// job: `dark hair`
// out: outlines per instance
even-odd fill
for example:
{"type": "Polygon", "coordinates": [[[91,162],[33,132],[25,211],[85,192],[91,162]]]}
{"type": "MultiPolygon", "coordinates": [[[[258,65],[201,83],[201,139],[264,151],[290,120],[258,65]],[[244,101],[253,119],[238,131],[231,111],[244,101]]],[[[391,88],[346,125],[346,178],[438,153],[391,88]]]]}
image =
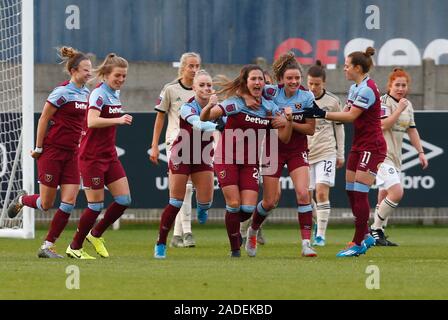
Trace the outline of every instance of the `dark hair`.
{"type": "Polygon", "coordinates": [[[71,75],[71,70],[74,69],[76,70],[81,62],[84,60],[90,60],[88,56],[85,54],[71,47],[64,46],[56,49],[59,51],[59,55],[61,59],[65,62],[65,71],[69,74],[71,75]]]}
{"type": "Polygon", "coordinates": [[[325,83],[326,79],[326,75],[325,68],[320,60],[317,60],[315,64],[309,68],[307,75],[313,77],[317,78],[321,78],[325,83]]]}
{"type": "Polygon", "coordinates": [[[273,69],[274,74],[277,81],[281,81],[285,72],[290,69],[295,69],[299,70],[301,75],[303,74],[301,66],[297,61],[293,52],[290,51],[286,53],[281,55],[276,61],[274,61],[272,69],[273,69]]]}
{"type": "Polygon", "coordinates": [[[222,95],[226,98],[240,94],[249,93],[247,85],[247,80],[251,71],[255,70],[259,70],[263,74],[263,69],[258,65],[253,64],[249,64],[242,67],[239,76],[233,80],[229,80],[221,76],[217,76],[217,81],[214,83],[221,88],[216,94],[222,95]]]}
{"type": "Polygon", "coordinates": [[[375,54],[375,49],[372,47],[368,47],[365,52],[360,51],[356,51],[351,53],[347,56],[351,58],[351,64],[355,66],[359,65],[362,69],[363,73],[368,73],[373,65],[373,61],[371,57],[375,54]]]}

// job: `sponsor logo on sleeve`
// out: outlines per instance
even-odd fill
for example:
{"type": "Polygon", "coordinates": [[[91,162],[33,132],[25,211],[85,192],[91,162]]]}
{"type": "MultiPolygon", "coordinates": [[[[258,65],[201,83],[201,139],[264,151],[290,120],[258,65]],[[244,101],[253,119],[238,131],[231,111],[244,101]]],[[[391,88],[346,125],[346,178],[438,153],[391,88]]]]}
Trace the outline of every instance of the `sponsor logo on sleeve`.
{"type": "Polygon", "coordinates": [[[357,96],[356,101],[367,105],[369,100],[368,99],[368,98],[361,96],[357,96]]]}
{"type": "Polygon", "coordinates": [[[102,98],[100,95],[96,101],[96,106],[101,107],[102,107],[103,103],[104,103],[102,98]]]}
{"type": "Polygon", "coordinates": [[[56,104],[59,106],[65,104],[67,101],[64,96],[62,96],[57,100],[56,104]]]}
{"type": "Polygon", "coordinates": [[[267,88],[266,92],[268,96],[275,96],[276,92],[276,89],[272,88],[267,88]]]}
{"type": "Polygon", "coordinates": [[[229,104],[231,105],[226,105],[225,109],[227,113],[233,112],[236,111],[236,105],[234,104],[229,104]]]}

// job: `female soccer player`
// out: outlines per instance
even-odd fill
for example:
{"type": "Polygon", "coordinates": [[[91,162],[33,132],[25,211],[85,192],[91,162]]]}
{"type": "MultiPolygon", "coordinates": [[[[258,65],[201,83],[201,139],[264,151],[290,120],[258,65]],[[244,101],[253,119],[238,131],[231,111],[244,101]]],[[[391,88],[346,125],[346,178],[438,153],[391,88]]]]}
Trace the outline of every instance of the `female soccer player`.
{"type": "Polygon", "coordinates": [[[328,112],[316,106],[305,114],[313,117],[342,122],[354,122],[353,142],[346,166],[346,188],[351,206],[355,219],[355,233],[352,242],[337,254],[337,257],[345,257],[358,256],[365,253],[369,247],[375,244],[375,240],[369,233],[367,224],[369,217],[370,208],[368,198],[370,187],[374,182],[378,168],[385,158],[386,154],[386,143],[382,134],[380,118],[380,95],[375,82],[369,77],[368,73],[373,64],[372,57],[375,52],[374,48],[368,47],[365,52],[358,51],[350,53],[345,60],[344,71],[347,79],[356,82],[351,86],[348,96],[345,112],[328,112]]]}
{"type": "Polygon", "coordinates": [[[414,119],[414,111],[411,102],[406,98],[411,80],[409,74],[402,69],[396,68],[389,76],[387,90],[389,92],[381,97],[382,118],[381,123],[383,132],[387,145],[387,155],[385,160],[379,169],[376,182],[379,188],[378,201],[375,212],[373,225],[371,227],[371,235],[376,239],[376,245],[383,246],[395,246],[398,245],[386,239],[384,232],[385,223],[398,205],[403,196],[404,191],[401,182],[400,171],[401,173],[402,147],[403,137],[406,132],[409,135],[410,141],[417,151],[420,163],[423,169],[427,169],[428,161],[425,156],[418,131],[414,119]]]}
{"type": "Polygon", "coordinates": [[[78,147],[81,136],[82,126],[86,113],[89,91],[85,85],[91,76],[91,61],[85,54],[70,47],[63,47],[59,49],[60,55],[65,60],[65,70],[71,76],[70,80],[59,85],[52,91],[45,104],[38,123],[36,138],[36,148],[31,152],[31,156],[37,160],[39,187],[39,194],[29,195],[23,190],[8,208],[8,214],[10,218],[15,217],[24,206],[46,211],[53,206],[57,192],[57,186],[61,187],[61,203],[51,223],[49,231],[44,242],[37,253],[39,258],[62,258],[54,249],[54,244],[66,226],[75,204],[79,189],[80,181],[78,163],[78,147]]]}
{"type": "Polygon", "coordinates": [[[280,110],[275,103],[262,97],[263,90],[265,85],[263,71],[258,65],[247,65],[242,68],[238,77],[232,81],[222,81],[217,84],[223,88],[217,94],[223,94],[226,100],[215,106],[209,105],[202,110],[200,119],[204,121],[216,119],[222,116],[227,116],[227,121],[223,132],[217,146],[214,162],[214,168],[226,202],[226,210],[225,221],[231,248],[231,257],[240,257],[241,235],[239,231],[240,222],[247,220],[254,211],[258,196],[259,160],[263,138],[266,137],[265,148],[270,155],[276,154],[278,150],[267,150],[271,143],[269,128],[279,128],[278,136],[285,144],[289,141],[292,130],[292,119],[291,108],[285,109],[286,117],[278,114],[280,110]],[[255,111],[248,108],[243,99],[236,94],[249,95],[261,102],[260,107],[255,111]]]}
{"type": "Polygon", "coordinates": [[[212,162],[213,150],[213,138],[212,133],[217,127],[216,123],[200,120],[200,114],[203,108],[216,105],[218,101],[217,96],[213,94],[212,77],[204,70],[199,70],[196,74],[193,83],[193,89],[196,95],[187,103],[183,104],[180,110],[180,132],[173,144],[169,161],[169,171],[170,199],[162,214],[158,240],[154,249],[154,257],[160,259],[166,258],[166,240],[172,225],[182,205],[186,190],[186,185],[190,176],[195,187],[198,206],[198,217],[200,223],[205,223],[207,219],[207,210],[211,207],[214,188],[214,179],[212,162]]]}
{"type": "MultiPolygon", "coordinates": [[[[195,94],[192,89],[193,80],[196,72],[200,69],[201,59],[199,54],[192,52],[187,52],[182,55],[180,59],[180,65],[178,77],[176,80],[166,85],[161,92],[158,104],[155,108],[157,114],[155,122],[151,150],[150,161],[158,165],[159,152],[158,143],[164,124],[166,114],[168,117],[168,126],[166,131],[165,142],[168,158],[170,158],[170,149],[179,132],[179,127],[180,109],[183,104],[188,102],[195,94]]],[[[191,220],[193,185],[189,179],[186,186],[185,198],[183,200],[183,204],[176,218],[173,235],[171,242],[171,247],[195,247],[195,242],[191,227],[191,220]]]]}
{"type": "MultiPolygon", "coordinates": [[[[311,200],[313,197],[313,192],[315,189],[316,205],[316,211],[317,229],[313,244],[315,246],[325,246],[325,235],[331,208],[329,199],[330,187],[333,187],[335,182],[335,171],[343,166],[345,161],[344,154],[344,137],[345,139],[344,127],[342,123],[328,121],[324,119],[318,119],[316,122],[316,129],[313,136],[308,136],[308,143],[309,153],[308,158],[310,166],[310,180],[311,200]]],[[[307,74],[307,85],[309,90],[314,94],[317,105],[322,109],[326,111],[338,112],[342,110],[339,98],[325,89],[326,76],[325,69],[318,59],[315,65],[310,67],[307,74]]]]}
{"type": "MultiPolygon", "coordinates": [[[[242,245],[245,245],[247,238],[246,236],[248,227],[252,224],[252,218],[240,223],[240,232],[242,236],[242,245]]],[[[257,236],[257,243],[263,245],[267,242],[263,234],[263,225],[261,225],[258,231],[257,236]]],[[[267,85],[271,84],[275,84],[275,83],[272,76],[271,75],[268,70],[264,70],[263,73],[266,86],[267,85]]]]}
{"type": "Polygon", "coordinates": [[[123,113],[120,97],[120,90],[126,79],[128,68],[128,61],[111,52],[95,71],[96,77],[102,81],[91,93],[89,99],[89,106],[86,119],[86,131],[81,141],[79,158],[81,175],[88,203],[88,207],[84,211],[81,217],[72,243],[67,247],[66,254],[70,257],[78,259],[96,259],[83,250],[83,244],[85,237],[93,245],[97,253],[102,257],[107,258],[109,254],[104,245],[102,235],[106,229],[116,221],[131,204],[131,198],[129,186],[126,174],[119,159],[115,148],[116,132],[116,125],[132,125],[132,116],[123,113]],[[105,184],[115,200],[107,209],[102,220],[93,228],[95,222],[103,207],[105,184]]]}
{"type": "Polygon", "coordinates": [[[284,165],[286,164],[295,188],[298,207],[298,217],[302,240],[302,246],[301,255],[307,257],[313,257],[317,255],[310,243],[312,224],[312,210],[309,192],[309,174],[307,136],[315,133],[315,119],[305,119],[303,115],[304,110],[312,108],[314,101],[313,94],[301,87],[302,71],[292,51],[280,56],[273,64],[274,76],[280,85],[268,85],[264,90],[264,95],[273,100],[281,109],[292,107],[293,123],[293,131],[290,141],[286,144],[279,140],[278,155],[278,162],[270,162],[270,174],[262,171],[263,181],[263,200],[258,203],[253,215],[253,221],[247,232],[246,250],[249,256],[255,256],[257,248],[257,233],[261,224],[276,206],[279,200],[279,181],[284,165]]]}

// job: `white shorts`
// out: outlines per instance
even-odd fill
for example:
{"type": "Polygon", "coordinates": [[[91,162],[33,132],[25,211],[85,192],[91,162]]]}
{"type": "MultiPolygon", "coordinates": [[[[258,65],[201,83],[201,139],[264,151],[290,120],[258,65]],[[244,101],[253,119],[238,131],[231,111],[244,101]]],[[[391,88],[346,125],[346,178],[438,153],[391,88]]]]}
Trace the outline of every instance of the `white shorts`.
{"type": "Polygon", "coordinates": [[[321,184],[325,184],[331,187],[333,187],[335,183],[336,159],[336,156],[316,163],[310,164],[310,183],[309,190],[316,190],[316,184],[320,183],[321,184]]]}
{"type": "Polygon", "coordinates": [[[395,167],[390,165],[383,162],[380,167],[377,174],[375,183],[381,191],[382,190],[386,190],[390,188],[392,186],[396,184],[400,184],[401,182],[401,176],[400,171],[395,168],[395,167]]]}

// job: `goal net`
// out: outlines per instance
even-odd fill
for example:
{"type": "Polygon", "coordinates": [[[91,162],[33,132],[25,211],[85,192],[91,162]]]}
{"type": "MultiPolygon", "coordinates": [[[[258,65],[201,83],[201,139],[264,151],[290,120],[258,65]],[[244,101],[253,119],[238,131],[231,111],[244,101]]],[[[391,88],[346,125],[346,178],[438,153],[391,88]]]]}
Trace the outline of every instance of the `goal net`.
{"type": "Polygon", "coordinates": [[[7,214],[8,205],[17,195],[18,191],[23,189],[30,193],[34,193],[34,163],[28,152],[33,148],[34,132],[34,100],[33,63],[34,58],[33,33],[33,0],[0,0],[0,186],[0,237],[34,238],[34,213],[33,209],[25,208],[15,219],[10,219],[7,214]]]}

